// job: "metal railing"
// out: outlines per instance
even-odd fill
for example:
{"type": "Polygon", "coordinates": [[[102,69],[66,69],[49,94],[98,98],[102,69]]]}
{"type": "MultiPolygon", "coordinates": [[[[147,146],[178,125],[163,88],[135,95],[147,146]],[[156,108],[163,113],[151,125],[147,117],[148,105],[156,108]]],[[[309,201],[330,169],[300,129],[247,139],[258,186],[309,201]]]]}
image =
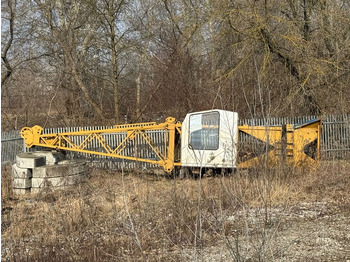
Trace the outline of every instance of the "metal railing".
{"type": "MultiPolygon", "coordinates": [[[[321,160],[343,159],[350,159],[350,114],[342,115],[330,115],[322,116],[322,123],[321,160]]],[[[30,151],[24,145],[23,139],[19,136],[19,131],[14,131],[1,132],[1,163],[13,163],[17,153],[30,151]]],[[[108,168],[121,168],[123,164],[123,168],[147,168],[151,166],[150,164],[123,160],[115,158],[71,152],[67,152],[68,156],[74,158],[84,158],[94,166],[108,168]]],[[[245,119],[239,120],[239,125],[272,126],[276,126],[284,124],[293,124],[302,123],[318,117],[314,116],[303,116],[301,117],[281,117],[267,118],[245,119]]],[[[51,128],[47,128],[42,131],[46,134],[51,133],[72,132],[82,130],[97,130],[101,129],[112,128],[112,126],[91,126],[89,127],[73,127],[51,128]]],[[[124,132],[116,134],[109,134],[104,137],[108,143],[113,144],[120,142],[125,136],[124,132]]],[[[162,138],[164,137],[161,131],[148,131],[153,142],[157,145],[163,144],[162,138]]],[[[139,144],[138,147],[141,148],[140,153],[145,155],[149,153],[146,148],[139,144]]],[[[132,155],[134,151],[131,145],[129,150],[132,155]]],[[[137,140],[135,144],[140,143],[137,140]]],[[[74,139],[80,139],[79,137],[74,139]]]]}

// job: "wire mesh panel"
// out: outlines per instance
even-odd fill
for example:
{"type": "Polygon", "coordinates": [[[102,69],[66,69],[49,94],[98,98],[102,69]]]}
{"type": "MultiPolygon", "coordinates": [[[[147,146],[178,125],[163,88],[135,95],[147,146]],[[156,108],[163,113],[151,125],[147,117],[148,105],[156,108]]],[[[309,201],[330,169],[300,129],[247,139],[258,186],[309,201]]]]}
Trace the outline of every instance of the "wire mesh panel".
{"type": "Polygon", "coordinates": [[[6,163],[10,163],[14,162],[16,155],[24,150],[24,145],[23,140],[20,136],[18,130],[11,130],[13,131],[2,132],[1,135],[1,162],[2,164],[6,163]]]}
{"type": "Polygon", "coordinates": [[[333,159],[350,159],[350,114],[346,115],[337,115],[339,116],[332,115],[323,117],[322,136],[321,151],[322,155],[322,159],[332,160],[333,159]]]}

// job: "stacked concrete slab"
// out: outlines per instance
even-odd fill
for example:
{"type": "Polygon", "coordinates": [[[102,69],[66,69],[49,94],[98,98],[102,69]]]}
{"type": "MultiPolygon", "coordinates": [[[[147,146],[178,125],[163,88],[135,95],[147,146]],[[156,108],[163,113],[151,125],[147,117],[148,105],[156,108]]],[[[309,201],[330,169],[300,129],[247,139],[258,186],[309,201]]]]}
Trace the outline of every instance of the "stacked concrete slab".
{"type": "Polygon", "coordinates": [[[51,191],[59,189],[65,189],[83,181],[86,177],[87,173],[87,167],[85,161],[65,160],[61,153],[53,151],[35,151],[37,152],[21,153],[16,156],[16,162],[13,166],[12,170],[13,180],[13,192],[19,194],[30,193],[35,193],[43,191],[51,191]]]}

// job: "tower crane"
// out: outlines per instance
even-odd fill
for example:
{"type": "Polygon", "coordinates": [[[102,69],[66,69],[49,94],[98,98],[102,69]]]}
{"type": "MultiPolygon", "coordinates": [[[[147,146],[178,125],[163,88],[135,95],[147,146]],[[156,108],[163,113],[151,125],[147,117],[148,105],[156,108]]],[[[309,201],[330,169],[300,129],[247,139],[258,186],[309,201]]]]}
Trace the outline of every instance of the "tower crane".
{"type": "Polygon", "coordinates": [[[20,132],[28,148],[37,146],[60,150],[71,151],[149,163],[162,167],[168,173],[172,172],[176,167],[191,168],[224,169],[250,168],[263,163],[268,166],[284,163],[296,166],[307,165],[314,165],[320,157],[321,119],[317,119],[297,125],[265,126],[238,126],[238,113],[229,111],[216,109],[214,110],[188,113],[182,123],[171,117],[166,118],[165,122],[161,123],[152,122],[144,123],[117,125],[109,129],[43,134],[43,128],[39,126],[30,127],[24,127],[20,132]],[[118,134],[124,138],[120,141],[109,142],[105,139],[105,135],[118,134]],[[154,136],[155,132],[162,134],[161,143],[155,143],[154,136]],[[256,145],[260,145],[261,151],[257,150],[256,145]],[[100,146],[92,146],[93,141],[100,146]],[[255,141],[250,146],[248,141],[255,141]]]}

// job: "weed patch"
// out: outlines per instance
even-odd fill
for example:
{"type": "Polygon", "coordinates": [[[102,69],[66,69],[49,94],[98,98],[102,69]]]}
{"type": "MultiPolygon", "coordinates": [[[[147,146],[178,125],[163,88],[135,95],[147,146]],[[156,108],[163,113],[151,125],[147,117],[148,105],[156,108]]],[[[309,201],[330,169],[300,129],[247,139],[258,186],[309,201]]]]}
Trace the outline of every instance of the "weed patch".
{"type": "Polygon", "coordinates": [[[130,174],[110,172],[103,170],[94,170],[88,182],[66,191],[59,191],[46,194],[26,195],[13,197],[10,187],[8,170],[2,170],[2,258],[6,261],[28,260],[73,261],[151,261],[211,260],[230,259],[238,261],[247,259],[256,260],[272,260],[283,254],[287,256],[294,239],[286,239],[279,244],[275,244],[291,226],[297,223],[326,219],[338,211],[345,216],[349,214],[348,204],[350,179],[347,166],[334,167],[326,165],[315,171],[296,170],[282,167],[266,170],[238,171],[232,175],[192,179],[167,179],[163,177],[151,177],[140,174],[130,174]],[[209,252],[215,247],[224,253],[217,257],[209,252]]]}

